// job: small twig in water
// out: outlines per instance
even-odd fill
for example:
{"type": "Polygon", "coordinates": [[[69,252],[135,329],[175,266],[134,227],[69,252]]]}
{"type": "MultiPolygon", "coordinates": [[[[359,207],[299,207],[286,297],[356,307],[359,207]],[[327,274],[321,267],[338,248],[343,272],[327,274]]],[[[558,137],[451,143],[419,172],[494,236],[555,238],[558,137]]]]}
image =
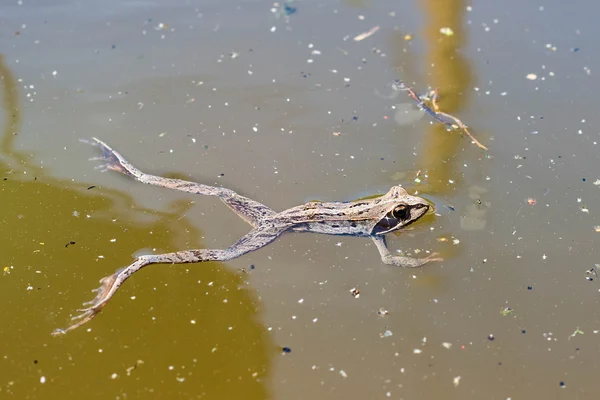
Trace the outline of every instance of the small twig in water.
{"type": "Polygon", "coordinates": [[[404,83],[400,81],[396,81],[394,87],[398,90],[406,91],[412,99],[416,102],[419,107],[439,122],[444,124],[454,130],[459,129],[466,133],[473,142],[480,148],[484,150],[488,150],[486,146],[482,145],[469,131],[466,125],[456,117],[440,111],[437,102],[439,97],[437,89],[429,92],[427,98],[431,103],[433,107],[429,107],[415,91],[404,83]]]}

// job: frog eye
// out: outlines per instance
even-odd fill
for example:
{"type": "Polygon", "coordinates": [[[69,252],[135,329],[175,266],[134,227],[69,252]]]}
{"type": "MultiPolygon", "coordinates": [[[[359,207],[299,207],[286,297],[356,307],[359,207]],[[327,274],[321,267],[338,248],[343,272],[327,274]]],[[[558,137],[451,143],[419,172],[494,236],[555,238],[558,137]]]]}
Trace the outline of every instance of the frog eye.
{"type": "Polygon", "coordinates": [[[409,211],[408,207],[404,205],[400,205],[400,206],[395,207],[393,211],[392,212],[393,217],[398,220],[402,221],[407,219],[409,215],[409,211]]]}

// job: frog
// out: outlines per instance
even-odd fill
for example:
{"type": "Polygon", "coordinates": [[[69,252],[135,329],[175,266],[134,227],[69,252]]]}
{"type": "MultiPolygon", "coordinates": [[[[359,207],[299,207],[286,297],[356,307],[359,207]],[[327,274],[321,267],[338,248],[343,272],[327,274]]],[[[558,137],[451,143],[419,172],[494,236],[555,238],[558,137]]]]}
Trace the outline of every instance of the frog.
{"type": "Polygon", "coordinates": [[[253,228],[243,237],[226,249],[193,249],[161,254],[139,255],[131,264],[100,280],[101,286],[93,291],[98,292],[94,299],[83,304],[85,308],[76,310],[81,313],[72,318],[73,323],[66,328],[54,330],[53,335],[61,335],[79,327],[93,319],[105,306],[127,279],[142,268],[152,264],[181,264],[213,261],[224,262],[237,258],[270,244],[285,232],[308,232],[330,235],[344,235],[370,238],[374,243],[384,264],[408,268],[420,267],[430,262],[443,260],[436,251],[422,258],[417,258],[390,254],[384,235],[403,229],[417,221],[434,207],[427,201],[419,196],[411,195],[401,186],[394,186],[382,196],[346,202],[327,202],[313,201],[278,212],[259,202],[243,196],[228,188],[212,186],[185,180],[162,177],[145,173],[135,167],[118,152],[96,137],[82,141],[100,148],[100,156],[91,159],[102,162],[97,167],[104,171],[115,171],[142,183],[189,193],[217,197],[235,213],[253,228]]]}

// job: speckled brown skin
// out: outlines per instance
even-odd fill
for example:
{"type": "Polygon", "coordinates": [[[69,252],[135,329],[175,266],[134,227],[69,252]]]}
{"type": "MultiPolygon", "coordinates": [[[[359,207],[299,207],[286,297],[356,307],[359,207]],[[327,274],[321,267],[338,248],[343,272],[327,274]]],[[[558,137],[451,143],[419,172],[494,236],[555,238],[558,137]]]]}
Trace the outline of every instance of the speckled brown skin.
{"type": "Polygon", "coordinates": [[[442,261],[435,253],[421,259],[391,255],[385,241],[385,234],[398,230],[414,222],[426,213],[430,206],[423,198],[409,195],[401,186],[392,187],[389,192],[378,198],[348,202],[310,202],[278,213],[263,204],[240,195],[229,189],[210,186],[198,183],[149,175],[134,167],[117,152],[100,140],[93,137],[92,141],[84,141],[101,148],[102,154],[97,159],[105,162],[99,168],[117,171],[140,182],[196,194],[217,196],[238,215],[250,224],[253,228],[250,232],[227,249],[195,249],[155,255],[145,255],[136,258],[133,263],[100,280],[101,285],[97,290],[97,296],[91,301],[84,304],[87,308],[77,310],[82,313],[72,319],[77,321],[65,329],[57,329],[52,335],[63,334],[80,326],[94,318],[102,309],[126,279],[145,266],[152,264],[172,264],[195,263],[210,261],[228,261],[265,246],[273,241],[284,232],[309,232],[336,235],[348,235],[370,237],[374,242],[384,263],[404,267],[418,267],[432,261],[442,261]]]}

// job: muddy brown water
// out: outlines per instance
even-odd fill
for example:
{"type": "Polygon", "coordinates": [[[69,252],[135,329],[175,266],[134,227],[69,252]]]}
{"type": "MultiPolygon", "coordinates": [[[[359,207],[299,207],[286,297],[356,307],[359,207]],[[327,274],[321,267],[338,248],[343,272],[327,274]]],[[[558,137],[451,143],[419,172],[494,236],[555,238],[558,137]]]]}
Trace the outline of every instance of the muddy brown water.
{"type": "Polygon", "coordinates": [[[600,186],[596,100],[599,27],[595,20],[596,2],[444,1],[299,1],[283,3],[252,1],[23,1],[6,2],[0,6],[0,71],[2,90],[0,180],[0,397],[20,399],[163,399],[167,398],[206,399],[455,399],[597,399],[600,345],[598,257],[600,186]],[[226,186],[279,210],[311,200],[350,200],[386,191],[399,183],[435,202],[438,215],[426,217],[411,230],[388,238],[391,249],[421,256],[427,251],[441,251],[446,261],[410,271],[383,265],[371,240],[290,233],[258,251],[224,264],[149,267],[131,278],[95,320],[63,337],[50,337],[52,330],[65,326],[102,277],[129,263],[135,254],[195,248],[225,248],[249,229],[219,201],[146,186],[94,169],[94,149],[77,141],[90,135],[104,139],[144,171],[226,186]],[[420,93],[437,86],[442,110],[460,118],[490,151],[481,151],[458,133],[450,133],[421,115],[406,96],[389,88],[395,78],[412,83],[420,93]],[[377,25],[380,30],[362,41],[353,38],[377,25]]]}

